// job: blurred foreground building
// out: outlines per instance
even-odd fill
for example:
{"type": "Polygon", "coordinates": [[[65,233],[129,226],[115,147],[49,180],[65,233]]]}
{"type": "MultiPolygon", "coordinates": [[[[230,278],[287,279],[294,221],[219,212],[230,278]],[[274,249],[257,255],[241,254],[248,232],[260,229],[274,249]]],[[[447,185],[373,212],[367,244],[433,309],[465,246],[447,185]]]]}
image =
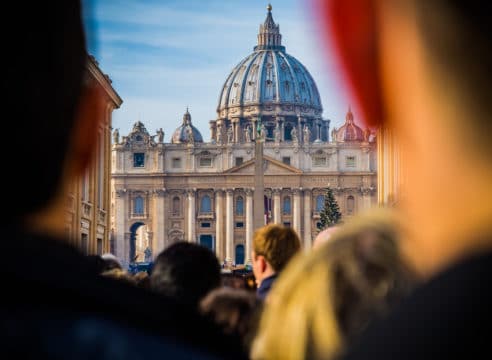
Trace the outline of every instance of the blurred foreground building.
{"type": "Polygon", "coordinates": [[[86,83],[95,84],[103,89],[106,105],[104,119],[98,130],[97,149],[90,167],[83,178],[72,186],[67,198],[67,204],[65,226],[67,236],[73,244],[81,249],[84,253],[99,254],[110,251],[110,176],[111,170],[110,166],[111,146],[112,112],[121,106],[122,100],[112,86],[109,76],[103,73],[94,57],[88,56],[86,77],[86,83]]]}
{"type": "Polygon", "coordinates": [[[253,226],[254,151],[256,136],[264,138],[264,221],[292,226],[300,235],[305,247],[309,247],[319,225],[319,214],[323,207],[326,186],[333,188],[343,216],[348,217],[377,203],[376,148],[375,135],[358,127],[349,108],[344,126],[330,131],[330,121],[322,117],[322,106],[315,82],[305,67],[282,47],[279,25],[274,22],[270,6],[265,22],[260,25],[257,47],[230,72],[220,91],[216,119],[210,121],[210,141],[205,142],[200,132],[193,126],[191,114],[187,109],[179,126],[166,143],[162,129],[151,135],[142,122],[137,122],[130,133],[120,138],[119,133],[114,132],[112,152],[112,200],[114,204],[113,221],[116,255],[124,262],[149,259],[171,243],[181,240],[200,243],[212,249],[221,261],[226,260],[241,264],[247,262],[250,255],[253,226]]]}

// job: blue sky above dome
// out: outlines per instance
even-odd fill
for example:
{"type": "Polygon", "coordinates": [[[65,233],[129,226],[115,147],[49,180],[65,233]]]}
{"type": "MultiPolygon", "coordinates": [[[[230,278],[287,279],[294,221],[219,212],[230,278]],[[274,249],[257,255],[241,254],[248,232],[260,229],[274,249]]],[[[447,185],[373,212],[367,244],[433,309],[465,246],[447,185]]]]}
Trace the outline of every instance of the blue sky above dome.
{"type": "MultiPolygon", "coordinates": [[[[252,52],[256,44],[259,26],[265,19],[267,1],[251,0],[169,0],[165,1],[155,0],[84,0],[88,8],[85,18],[89,33],[89,51],[95,56],[104,72],[108,73],[113,81],[113,85],[124,100],[122,107],[113,113],[113,128],[120,128],[120,134],[127,134],[137,120],[142,120],[151,134],[162,127],[165,132],[165,141],[169,142],[172,134],[179,125],[188,105],[194,126],[201,132],[205,141],[209,141],[209,120],[215,119],[218,99],[222,87],[229,73],[238,62],[252,52]]],[[[309,71],[317,85],[324,109],[323,118],[331,119],[335,127],[343,125],[349,102],[346,89],[341,80],[338,70],[327,56],[323,41],[316,30],[312,14],[306,0],[271,0],[273,18],[280,27],[282,42],[287,52],[300,61],[309,71]]],[[[354,110],[356,123],[359,114],[354,110]]]]}

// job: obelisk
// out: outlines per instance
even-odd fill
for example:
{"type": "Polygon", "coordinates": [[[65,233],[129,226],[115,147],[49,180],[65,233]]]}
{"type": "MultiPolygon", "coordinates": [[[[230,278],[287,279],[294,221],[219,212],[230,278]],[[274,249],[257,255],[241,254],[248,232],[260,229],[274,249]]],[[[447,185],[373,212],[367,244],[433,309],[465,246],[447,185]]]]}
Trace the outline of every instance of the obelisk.
{"type": "Polygon", "coordinates": [[[255,168],[254,177],[253,210],[253,225],[255,230],[265,225],[264,193],[263,158],[263,144],[265,140],[265,134],[261,130],[261,117],[259,117],[257,123],[256,135],[254,140],[255,142],[255,168]]]}

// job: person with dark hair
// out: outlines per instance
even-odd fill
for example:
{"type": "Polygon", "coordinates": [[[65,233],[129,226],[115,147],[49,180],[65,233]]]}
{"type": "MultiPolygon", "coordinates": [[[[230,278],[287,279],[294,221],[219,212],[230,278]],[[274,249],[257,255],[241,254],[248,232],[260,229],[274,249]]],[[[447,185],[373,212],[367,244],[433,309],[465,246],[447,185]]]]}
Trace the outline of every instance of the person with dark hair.
{"type": "Polygon", "coordinates": [[[200,300],[209,292],[215,288],[219,287],[221,282],[220,265],[215,255],[207,248],[196,244],[185,242],[177,242],[168,247],[158,255],[154,263],[152,273],[150,280],[151,285],[151,289],[176,301],[196,308],[200,300]]]}
{"type": "Polygon", "coordinates": [[[255,334],[261,312],[261,301],[257,299],[253,292],[243,289],[236,289],[229,287],[222,287],[211,291],[207,296],[202,299],[199,305],[200,311],[203,315],[216,323],[223,329],[226,334],[237,334],[243,341],[245,350],[249,353],[250,347],[255,334]]]}
{"type": "Polygon", "coordinates": [[[384,321],[374,323],[348,352],[346,359],[461,359],[490,358],[492,353],[487,329],[492,321],[492,291],[489,285],[492,275],[492,95],[490,77],[492,65],[492,16],[483,1],[426,0],[318,0],[320,18],[325,22],[352,90],[369,125],[379,126],[377,143],[385,150],[383,161],[397,155],[400,172],[388,174],[391,179],[402,179],[396,198],[398,208],[408,223],[404,234],[407,254],[426,281],[384,321]],[[399,155],[390,148],[395,142],[400,150],[399,155]]]}
{"type": "Polygon", "coordinates": [[[2,249],[7,254],[22,254],[22,267],[15,256],[6,256],[2,263],[6,280],[4,288],[8,294],[0,306],[0,352],[2,358],[113,359],[148,358],[152,355],[164,355],[170,358],[241,358],[239,339],[226,337],[218,327],[202,318],[196,310],[114,279],[100,276],[100,263],[84,256],[65,239],[65,219],[66,189],[80,179],[95,154],[97,135],[103,125],[106,111],[103,90],[84,80],[88,58],[82,21],[80,0],[44,2],[9,2],[2,5],[2,14],[16,19],[12,22],[0,21],[3,48],[8,49],[7,63],[1,81],[2,95],[0,99],[7,130],[5,134],[7,138],[22,137],[22,144],[15,146],[16,160],[7,162],[9,175],[1,180],[5,190],[2,200],[8,209],[2,217],[2,249]]]}

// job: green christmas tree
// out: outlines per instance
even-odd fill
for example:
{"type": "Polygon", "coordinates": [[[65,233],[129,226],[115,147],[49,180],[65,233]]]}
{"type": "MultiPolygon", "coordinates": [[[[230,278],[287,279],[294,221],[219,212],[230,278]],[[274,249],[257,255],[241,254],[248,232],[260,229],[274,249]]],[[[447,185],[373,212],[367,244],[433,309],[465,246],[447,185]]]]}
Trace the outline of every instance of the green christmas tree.
{"type": "Polygon", "coordinates": [[[324,205],[323,209],[320,214],[320,218],[321,226],[320,230],[333,226],[340,221],[342,216],[340,212],[339,207],[333,193],[332,188],[328,188],[324,197],[324,205]]]}

